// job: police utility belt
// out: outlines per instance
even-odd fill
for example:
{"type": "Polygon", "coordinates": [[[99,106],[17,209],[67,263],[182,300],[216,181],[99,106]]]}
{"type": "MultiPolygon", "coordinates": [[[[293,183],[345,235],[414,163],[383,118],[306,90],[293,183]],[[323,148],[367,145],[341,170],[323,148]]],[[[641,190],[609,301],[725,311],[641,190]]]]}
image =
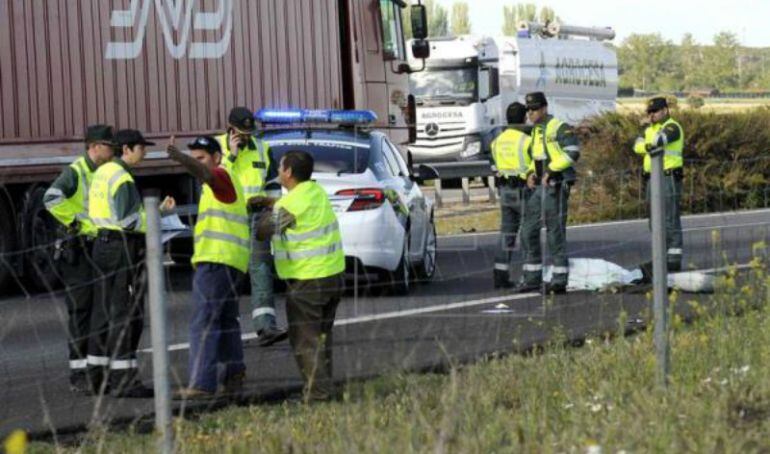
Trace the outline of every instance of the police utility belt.
{"type": "Polygon", "coordinates": [[[136,232],[129,232],[120,230],[100,229],[98,232],[97,237],[102,241],[108,242],[109,241],[123,241],[124,239],[128,241],[138,241],[144,239],[144,234],[136,232]]]}
{"type": "Polygon", "coordinates": [[[510,175],[512,176],[501,176],[497,178],[497,187],[521,188],[527,186],[526,181],[516,176],[510,175]]]}
{"type": "MultiPolygon", "coordinates": [[[[682,179],[683,177],[683,168],[679,167],[679,168],[670,169],[666,170],[663,171],[664,176],[673,176],[677,179],[682,179]]],[[[645,172],[643,175],[644,179],[646,180],[650,179],[650,173],[645,172]]]]}

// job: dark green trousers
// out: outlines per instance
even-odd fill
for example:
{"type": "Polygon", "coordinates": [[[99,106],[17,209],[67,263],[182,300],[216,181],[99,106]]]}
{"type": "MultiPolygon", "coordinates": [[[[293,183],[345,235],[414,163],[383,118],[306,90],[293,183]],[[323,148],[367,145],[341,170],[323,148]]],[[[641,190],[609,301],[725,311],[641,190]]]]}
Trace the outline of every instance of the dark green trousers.
{"type": "Polygon", "coordinates": [[[526,199],[532,191],[525,187],[515,187],[508,185],[503,185],[499,189],[501,218],[500,233],[499,239],[494,261],[494,274],[505,281],[509,280],[513,256],[512,252],[515,246],[517,235],[519,231],[523,211],[526,199]]]}
{"type": "Polygon", "coordinates": [[[522,273],[522,283],[526,285],[539,285],[542,281],[542,252],[540,242],[540,231],[544,218],[547,231],[547,244],[553,263],[553,277],[551,281],[553,285],[567,285],[569,273],[566,238],[566,232],[570,186],[566,184],[544,187],[540,184],[526,201],[521,232],[522,242],[525,258],[522,273]]]}

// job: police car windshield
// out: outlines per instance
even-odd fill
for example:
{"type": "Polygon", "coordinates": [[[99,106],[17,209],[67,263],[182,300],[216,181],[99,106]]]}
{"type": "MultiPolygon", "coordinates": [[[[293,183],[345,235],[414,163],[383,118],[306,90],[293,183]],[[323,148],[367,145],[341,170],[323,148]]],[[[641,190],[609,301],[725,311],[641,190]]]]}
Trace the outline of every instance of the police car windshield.
{"type": "Polygon", "coordinates": [[[340,174],[359,174],[366,171],[369,158],[369,148],[360,144],[352,144],[339,141],[312,141],[308,143],[300,144],[279,141],[270,144],[274,160],[279,161],[286,152],[293,150],[299,150],[307,152],[314,157],[314,172],[340,174]]]}

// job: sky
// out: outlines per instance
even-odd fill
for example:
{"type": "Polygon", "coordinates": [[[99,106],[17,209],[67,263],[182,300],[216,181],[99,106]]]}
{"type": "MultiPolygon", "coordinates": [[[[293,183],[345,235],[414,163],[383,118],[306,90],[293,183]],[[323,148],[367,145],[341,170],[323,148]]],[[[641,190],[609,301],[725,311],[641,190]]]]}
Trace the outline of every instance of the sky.
{"type": "MultiPolygon", "coordinates": [[[[488,35],[499,34],[502,27],[502,5],[521,3],[532,3],[553,8],[562,21],[570,25],[612,27],[616,32],[615,44],[620,44],[624,38],[633,33],[659,33],[665,38],[678,43],[686,32],[690,32],[699,43],[710,44],[714,35],[721,31],[730,31],[736,34],[741,44],[752,47],[770,47],[770,0],[738,0],[724,1],[706,0],[700,1],[688,0],[493,0],[462,0],[468,2],[473,33],[485,30],[488,35]]],[[[450,11],[455,0],[436,0],[450,11]]]]}

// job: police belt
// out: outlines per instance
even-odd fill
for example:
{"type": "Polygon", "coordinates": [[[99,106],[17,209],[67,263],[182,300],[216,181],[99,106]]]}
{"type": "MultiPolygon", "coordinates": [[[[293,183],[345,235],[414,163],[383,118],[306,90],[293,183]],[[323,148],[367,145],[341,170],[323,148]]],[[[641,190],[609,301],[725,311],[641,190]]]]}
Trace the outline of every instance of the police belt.
{"type": "Polygon", "coordinates": [[[130,241],[134,241],[143,240],[145,236],[143,233],[133,232],[124,231],[120,230],[100,229],[97,236],[104,241],[123,241],[124,239],[130,241]]]}
{"type": "MultiPolygon", "coordinates": [[[[683,168],[679,167],[677,168],[665,170],[663,172],[664,176],[673,176],[678,179],[682,179],[683,177],[683,168]]],[[[644,179],[646,180],[650,179],[650,173],[645,172],[643,175],[644,179]]]]}
{"type": "Polygon", "coordinates": [[[497,180],[499,188],[503,186],[513,188],[520,188],[526,186],[526,181],[516,176],[500,176],[497,180]]]}

